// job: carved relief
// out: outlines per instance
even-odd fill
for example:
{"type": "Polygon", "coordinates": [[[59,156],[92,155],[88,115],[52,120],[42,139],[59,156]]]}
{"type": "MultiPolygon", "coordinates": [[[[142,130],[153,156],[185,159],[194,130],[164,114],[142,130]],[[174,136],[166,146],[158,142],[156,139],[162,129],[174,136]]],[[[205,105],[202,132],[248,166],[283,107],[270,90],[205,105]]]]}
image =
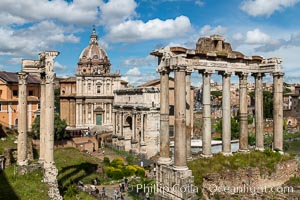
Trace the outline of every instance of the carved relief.
{"type": "Polygon", "coordinates": [[[27,82],[28,74],[26,73],[18,73],[18,80],[19,84],[20,84],[22,85],[27,84],[27,82]]]}

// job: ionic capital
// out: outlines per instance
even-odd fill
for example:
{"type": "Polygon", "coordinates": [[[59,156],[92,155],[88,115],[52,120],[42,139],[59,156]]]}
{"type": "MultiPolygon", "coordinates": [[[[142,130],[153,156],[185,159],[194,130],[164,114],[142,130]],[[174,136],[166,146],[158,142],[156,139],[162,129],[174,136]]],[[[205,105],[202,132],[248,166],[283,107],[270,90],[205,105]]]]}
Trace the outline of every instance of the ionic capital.
{"type": "Polygon", "coordinates": [[[250,73],[242,72],[236,72],[235,74],[241,79],[247,79],[247,78],[249,74],[250,73]]]}
{"type": "Polygon", "coordinates": [[[160,67],[162,68],[158,68],[157,71],[159,73],[162,75],[169,74],[170,73],[170,69],[166,67],[160,67]]]}
{"type": "Polygon", "coordinates": [[[273,76],[274,77],[282,78],[284,76],[284,72],[275,72],[272,74],[273,76]]]}
{"type": "Polygon", "coordinates": [[[19,85],[26,85],[27,83],[28,73],[21,72],[19,73],[18,74],[18,81],[19,85]]]}
{"type": "Polygon", "coordinates": [[[187,66],[185,65],[177,65],[173,66],[174,71],[184,72],[183,71],[185,72],[187,70],[187,66]]]}
{"type": "Polygon", "coordinates": [[[40,73],[41,86],[42,84],[43,86],[46,82],[46,76],[44,72],[42,73],[40,73]]]}
{"type": "Polygon", "coordinates": [[[203,75],[209,76],[214,73],[216,73],[212,70],[205,69],[207,70],[198,70],[199,73],[203,75]]]}
{"type": "Polygon", "coordinates": [[[262,79],[265,75],[266,74],[262,73],[258,72],[260,73],[253,73],[252,76],[256,79],[262,79]]]}
{"type": "Polygon", "coordinates": [[[223,71],[219,71],[218,75],[219,74],[223,76],[222,77],[228,78],[226,77],[231,77],[232,73],[232,72],[223,71]]]}
{"type": "Polygon", "coordinates": [[[46,79],[45,77],[46,80],[46,84],[49,84],[54,83],[55,75],[55,73],[53,72],[50,72],[46,73],[46,77],[45,75],[46,79]]]}

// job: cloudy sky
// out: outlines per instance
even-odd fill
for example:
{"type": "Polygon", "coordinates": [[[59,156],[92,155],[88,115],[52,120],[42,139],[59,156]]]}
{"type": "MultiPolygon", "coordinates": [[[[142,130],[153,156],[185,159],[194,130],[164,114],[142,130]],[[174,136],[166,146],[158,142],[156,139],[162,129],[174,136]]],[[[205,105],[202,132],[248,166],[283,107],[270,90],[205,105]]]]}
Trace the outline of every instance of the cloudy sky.
{"type": "MultiPolygon", "coordinates": [[[[285,81],[290,82],[300,82],[300,0],[166,0],[75,0],[71,1],[57,0],[28,0],[24,1],[16,0],[0,0],[0,69],[15,72],[20,70],[22,58],[36,59],[39,52],[47,50],[58,50],[60,54],[55,63],[55,70],[58,76],[74,76],[76,69],[78,58],[81,52],[88,44],[93,25],[95,25],[100,39],[100,44],[106,51],[112,64],[111,71],[120,70],[122,76],[132,84],[136,85],[158,77],[155,71],[157,62],[155,58],[148,54],[156,48],[167,46],[183,46],[187,48],[195,48],[195,43],[199,37],[208,36],[212,34],[221,34],[231,43],[234,50],[240,51],[247,55],[260,55],[266,57],[283,57],[283,67],[286,74],[285,81]]],[[[194,73],[192,80],[194,85],[199,85],[200,76],[194,73]]],[[[218,80],[217,75],[214,79],[218,80]]]]}

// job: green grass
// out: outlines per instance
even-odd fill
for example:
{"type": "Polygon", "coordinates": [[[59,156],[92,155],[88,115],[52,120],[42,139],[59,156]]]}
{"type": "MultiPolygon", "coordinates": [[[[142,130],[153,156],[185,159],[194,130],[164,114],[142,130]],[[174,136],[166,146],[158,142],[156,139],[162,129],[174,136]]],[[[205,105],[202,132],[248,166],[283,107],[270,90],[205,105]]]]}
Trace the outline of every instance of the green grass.
{"type": "Polygon", "coordinates": [[[281,155],[277,152],[268,151],[262,152],[258,151],[254,151],[247,154],[237,153],[232,156],[226,157],[221,154],[217,154],[210,158],[203,158],[189,162],[188,165],[192,171],[194,178],[195,185],[201,188],[202,184],[203,178],[206,174],[213,173],[220,173],[225,170],[236,170],[241,168],[254,167],[258,167],[262,171],[269,173],[273,172],[277,163],[294,158],[292,155],[281,155]]]}
{"type": "Polygon", "coordinates": [[[291,142],[287,143],[289,144],[289,147],[287,151],[290,153],[294,153],[299,154],[300,152],[300,141],[294,141],[296,142],[291,142]]]}
{"type": "Polygon", "coordinates": [[[9,136],[5,137],[5,140],[0,140],[0,154],[3,154],[4,153],[4,149],[13,149],[11,148],[15,149],[17,148],[17,144],[14,143],[15,139],[16,141],[16,136],[12,135],[7,135],[9,136]]]}
{"type": "Polygon", "coordinates": [[[45,200],[49,199],[48,194],[47,196],[48,187],[47,185],[41,182],[43,176],[41,170],[36,170],[30,173],[23,175],[18,175],[16,172],[15,165],[5,169],[4,172],[0,172],[0,199],[7,200],[9,199],[14,200],[20,199],[21,200],[45,200]]]}

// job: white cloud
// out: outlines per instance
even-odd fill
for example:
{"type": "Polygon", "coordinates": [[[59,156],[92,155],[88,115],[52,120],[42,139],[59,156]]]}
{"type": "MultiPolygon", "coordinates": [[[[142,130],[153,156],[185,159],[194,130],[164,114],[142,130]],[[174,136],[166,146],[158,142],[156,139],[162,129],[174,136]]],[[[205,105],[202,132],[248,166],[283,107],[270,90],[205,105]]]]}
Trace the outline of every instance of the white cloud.
{"type": "Polygon", "coordinates": [[[67,2],[63,0],[55,0],[51,1],[45,0],[28,0],[24,1],[16,0],[0,0],[0,11],[1,15],[0,20],[8,23],[23,24],[26,22],[35,22],[47,19],[52,19],[57,20],[62,22],[80,24],[95,23],[98,17],[99,12],[98,8],[101,2],[100,0],[91,0],[87,1],[81,0],[75,0],[71,2],[67,2]]]}
{"type": "Polygon", "coordinates": [[[251,31],[248,31],[246,35],[246,39],[245,42],[249,44],[264,44],[273,43],[274,41],[270,36],[265,33],[264,33],[258,29],[255,29],[251,31]]]}
{"type": "Polygon", "coordinates": [[[233,39],[238,41],[243,39],[245,37],[241,34],[243,33],[235,33],[232,37],[233,39]]]}
{"type": "Polygon", "coordinates": [[[200,33],[201,36],[209,36],[215,34],[221,35],[225,35],[226,31],[227,33],[227,28],[219,25],[218,26],[214,28],[209,25],[205,25],[205,26],[201,28],[200,33]]]}
{"type": "Polygon", "coordinates": [[[241,6],[241,9],[250,15],[255,16],[264,16],[264,15],[268,16],[272,15],[275,11],[279,11],[284,9],[285,8],[291,7],[300,2],[300,0],[247,0],[243,2],[241,6]]]}
{"type": "Polygon", "coordinates": [[[63,71],[67,69],[68,69],[68,67],[64,65],[63,65],[60,63],[56,61],[54,63],[54,69],[56,70],[63,71]]]}
{"type": "Polygon", "coordinates": [[[140,68],[135,67],[133,68],[128,70],[122,77],[124,80],[129,82],[129,84],[134,85],[136,86],[154,79],[160,78],[159,77],[158,73],[152,72],[154,73],[147,73],[145,72],[141,73],[140,68]]]}
{"type": "Polygon", "coordinates": [[[191,24],[189,18],[185,16],[180,16],[173,19],[168,19],[164,21],[159,19],[155,19],[147,21],[146,23],[140,20],[132,20],[126,21],[115,26],[111,27],[107,35],[107,39],[112,42],[134,42],[143,40],[158,39],[164,39],[173,37],[178,36],[183,36],[192,29],[191,24]]]}
{"type": "Polygon", "coordinates": [[[157,58],[153,56],[149,55],[147,57],[139,58],[133,58],[125,59],[122,63],[122,65],[126,66],[137,67],[154,67],[154,70],[157,65],[157,58]]]}
{"type": "Polygon", "coordinates": [[[110,27],[110,26],[117,25],[127,20],[131,19],[135,16],[137,15],[135,11],[135,10],[137,6],[136,2],[133,0],[111,0],[106,3],[101,2],[101,8],[100,6],[101,14],[101,23],[102,25],[110,27]]]}
{"type": "Polygon", "coordinates": [[[202,7],[204,4],[204,2],[200,0],[196,0],[195,3],[197,6],[202,7]]]}
{"type": "Polygon", "coordinates": [[[26,55],[34,55],[40,52],[40,51],[49,50],[53,49],[56,44],[67,43],[74,43],[79,42],[79,38],[69,33],[64,32],[67,28],[58,25],[51,21],[42,21],[31,26],[27,28],[15,30],[11,28],[7,27],[0,27],[0,55],[11,55],[15,56],[26,55]]]}

